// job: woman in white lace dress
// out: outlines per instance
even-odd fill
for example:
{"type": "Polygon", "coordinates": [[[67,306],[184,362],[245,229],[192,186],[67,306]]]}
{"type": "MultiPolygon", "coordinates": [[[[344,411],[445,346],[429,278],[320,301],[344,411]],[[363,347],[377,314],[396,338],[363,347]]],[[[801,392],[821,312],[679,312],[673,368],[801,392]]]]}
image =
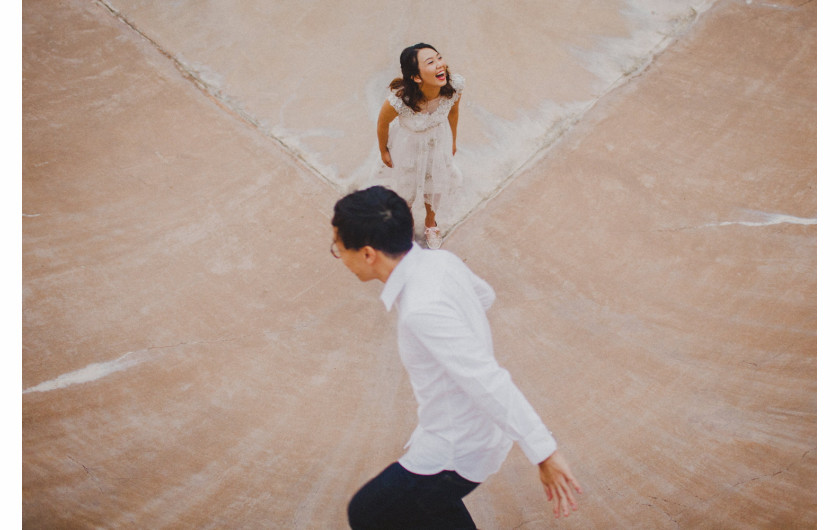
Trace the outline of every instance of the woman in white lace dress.
{"type": "Polygon", "coordinates": [[[454,162],[459,102],[464,86],[463,76],[449,73],[446,62],[432,45],[420,43],[403,50],[399,59],[403,77],[394,79],[390,85],[390,92],[380,111],[377,126],[377,133],[382,161],[392,170],[385,170],[389,185],[412,206],[417,196],[422,196],[426,208],[425,231],[428,248],[439,248],[442,241],[436,218],[437,213],[449,214],[458,188],[461,184],[461,174],[454,162]],[[399,118],[395,126],[390,127],[395,118],[399,118]]]}

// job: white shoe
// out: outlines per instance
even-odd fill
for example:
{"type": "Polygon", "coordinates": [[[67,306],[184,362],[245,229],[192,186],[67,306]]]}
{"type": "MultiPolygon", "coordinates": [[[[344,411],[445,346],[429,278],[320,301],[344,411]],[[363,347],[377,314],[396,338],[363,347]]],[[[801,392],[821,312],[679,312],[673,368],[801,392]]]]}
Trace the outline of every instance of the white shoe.
{"type": "Polygon", "coordinates": [[[439,249],[442,243],[442,239],[439,228],[437,226],[433,227],[426,227],[425,232],[425,236],[427,245],[429,249],[439,249]]]}

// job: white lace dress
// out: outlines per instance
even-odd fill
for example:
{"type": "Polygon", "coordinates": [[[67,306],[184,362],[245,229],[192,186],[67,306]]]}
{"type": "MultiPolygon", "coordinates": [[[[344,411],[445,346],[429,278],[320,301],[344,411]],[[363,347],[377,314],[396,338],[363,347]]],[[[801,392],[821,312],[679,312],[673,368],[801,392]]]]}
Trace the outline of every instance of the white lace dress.
{"type": "Polygon", "coordinates": [[[425,202],[430,204],[440,221],[447,223],[454,221],[449,214],[462,184],[462,174],[455,164],[452,149],[453,140],[448,118],[450,110],[460,97],[464,87],[464,77],[453,73],[449,79],[456,93],[450,98],[440,97],[428,103],[427,108],[420,112],[415,112],[391,91],[388,96],[388,101],[398,113],[398,118],[391,124],[388,146],[394,168],[385,167],[382,174],[383,182],[405,199],[412,207],[417,196],[422,196],[425,202]]]}

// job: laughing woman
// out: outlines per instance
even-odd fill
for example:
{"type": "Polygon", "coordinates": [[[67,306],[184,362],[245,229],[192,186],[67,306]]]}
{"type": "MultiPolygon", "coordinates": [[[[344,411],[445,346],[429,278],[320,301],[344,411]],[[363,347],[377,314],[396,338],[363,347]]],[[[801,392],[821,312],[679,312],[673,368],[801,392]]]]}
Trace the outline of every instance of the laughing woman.
{"type": "Polygon", "coordinates": [[[450,74],[443,58],[432,45],[419,43],[402,50],[400,58],[402,77],[394,79],[390,85],[390,92],[380,111],[377,126],[379,148],[383,163],[394,171],[389,180],[392,188],[412,206],[417,195],[422,195],[425,206],[425,234],[427,246],[433,249],[439,248],[442,242],[441,233],[436,221],[436,213],[443,209],[445,215],[449,214],[450,206],[461,183],[461,173],[455,165],[453,157],[456,151],[456,142],[459,104],[464,85],[463,76],[450,74]],[[391,122],[398,117],[397,127],[390,128],[391,122]]]}

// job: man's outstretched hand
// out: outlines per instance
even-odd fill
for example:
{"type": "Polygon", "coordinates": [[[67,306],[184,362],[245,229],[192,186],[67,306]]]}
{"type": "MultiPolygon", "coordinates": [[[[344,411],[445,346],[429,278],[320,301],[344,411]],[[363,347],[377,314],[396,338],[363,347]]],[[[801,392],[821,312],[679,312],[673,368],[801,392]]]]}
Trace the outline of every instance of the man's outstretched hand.
{"type": "Polygon", "coordinates": [[[555,517],[559,518],[561,513],[565,516],[569,515],[569,508],[576,510],[577,504],[572,490],[582,494],[582,490],[577,482],[564,458],[559,453],[555,451],[551,456],[539,464],[539,474],[549,501],[554,501],[554,509],[555,517]]]}

